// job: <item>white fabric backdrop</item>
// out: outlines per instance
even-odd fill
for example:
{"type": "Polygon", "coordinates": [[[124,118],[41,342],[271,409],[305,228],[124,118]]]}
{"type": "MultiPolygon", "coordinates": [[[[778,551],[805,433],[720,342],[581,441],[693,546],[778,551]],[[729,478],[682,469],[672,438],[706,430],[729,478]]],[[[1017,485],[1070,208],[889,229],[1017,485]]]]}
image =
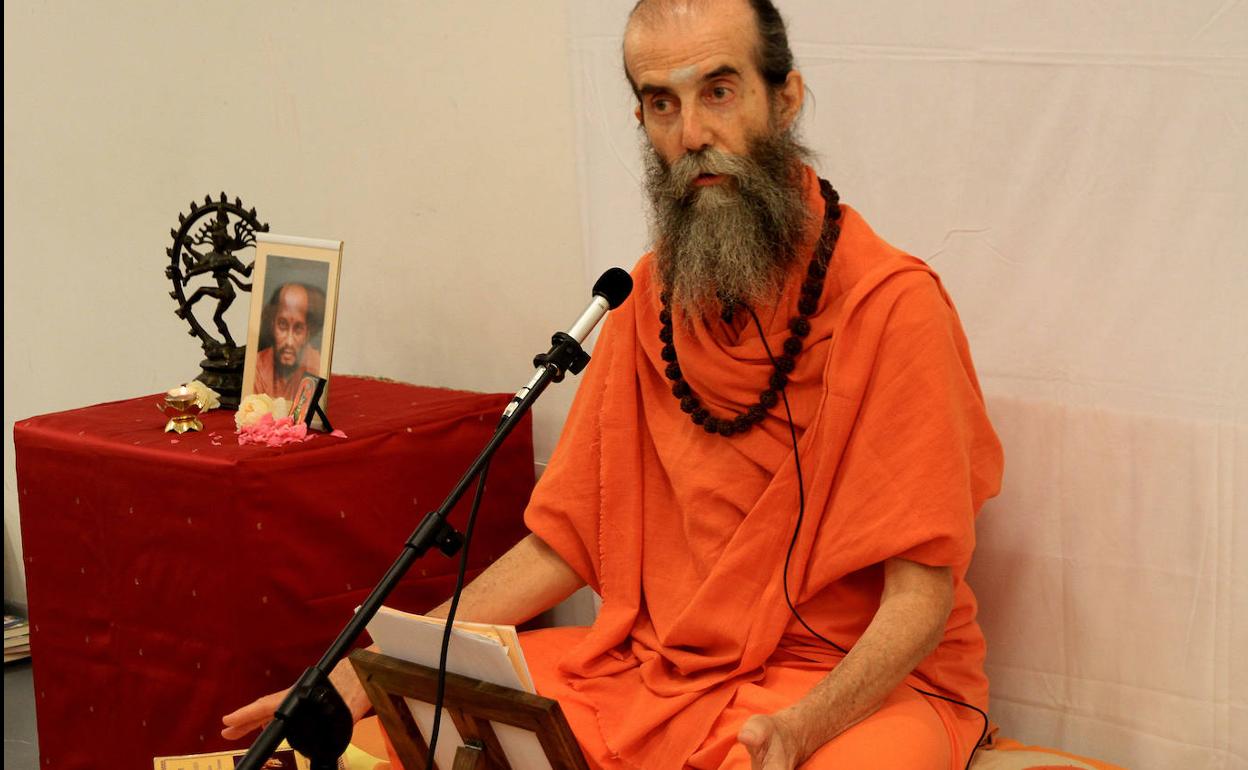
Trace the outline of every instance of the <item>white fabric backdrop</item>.
{"type": "MultiPolygon", "coordinates": [[[[1228,0],[901,3],[792,0],[783,4],[797,58],[813,94],[805,118],[805,139],[822,156],[821,171],[885,238],[934,264],[958,303],[1007,458],[1005,490],[982,514],[972,581],[980,596],[993,686],[992,713],[1007,735],[1093,755],[1135,768],[1248,768],[1248,275],[1248,4],[1228,0]]],[[[646,242],[633,103],[621,71],[620,35],[631,1],[569,2],[582,226],[590,276],[613,263],[631,267],[646,242]]]]}

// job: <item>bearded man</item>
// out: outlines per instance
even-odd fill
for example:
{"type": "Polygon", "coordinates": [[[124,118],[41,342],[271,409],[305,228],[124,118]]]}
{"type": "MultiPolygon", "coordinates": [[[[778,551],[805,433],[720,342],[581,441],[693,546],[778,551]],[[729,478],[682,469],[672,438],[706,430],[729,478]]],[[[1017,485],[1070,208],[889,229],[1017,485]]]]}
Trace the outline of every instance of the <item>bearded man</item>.
{"type": "Polygon", "coordinates": [[[267,331],[270,344],[260,348],[257,354],[253,391],[277,398],[283,398],[293,403],[304,374],[320,375],[320,353],[310,342],[321,333],[324,315],[324,292],[318,288],[299,283],[284,283],[274,290],[262,313],[262,323],[267,331]]]}
{"type": "MultiPolygon", "coordinates": [[[[459,609],[464,620],[521,623],[588,583],[603,599],[592,627],[546,629],[521,637],[538,691],[559,701],[591,765],[606,768],[957,768],[967,763],[988,722],[983,642],[966,582],[977,510],[999,487],[1002,460],[955,311],[932,270],[885,243],[803,161],[808,155],[793,136],[804,93],[778,12],[767,0],[643,0],[631,14],[624,41],[625,65],[649,147],[647,185],[653,204],[655,249],[636,264],[632,299],[608,319],[556,450],[525,514],[530,534],[467,587],[459,609]]],[[[277,695],[227,716],[226,737],[240,735],[270,717],[277,695]]],[[[343,664],[332,678],[357,714],[366,707],[357,681],[343,664]]]]}

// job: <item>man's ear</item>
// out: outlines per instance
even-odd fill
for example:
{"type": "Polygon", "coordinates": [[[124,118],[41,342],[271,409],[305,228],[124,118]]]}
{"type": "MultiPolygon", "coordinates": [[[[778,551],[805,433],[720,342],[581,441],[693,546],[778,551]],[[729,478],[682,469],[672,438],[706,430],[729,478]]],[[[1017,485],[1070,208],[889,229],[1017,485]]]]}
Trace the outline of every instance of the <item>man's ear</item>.
{"type": "Polygon", "coordinates": [[[644,126],[644,119],[641,105],[639,103],[635,108],[634,113],[637,120],[640,125],[644,126]]]}
{"type": "Polygon", "coordinates": [[[784,129],[790,128],[800,113],[804,100],[805,90],[803,77],[798,70],[792,69],[788,74],[784,83],[778,91],[779,116],[779,126],[784,129]]]}

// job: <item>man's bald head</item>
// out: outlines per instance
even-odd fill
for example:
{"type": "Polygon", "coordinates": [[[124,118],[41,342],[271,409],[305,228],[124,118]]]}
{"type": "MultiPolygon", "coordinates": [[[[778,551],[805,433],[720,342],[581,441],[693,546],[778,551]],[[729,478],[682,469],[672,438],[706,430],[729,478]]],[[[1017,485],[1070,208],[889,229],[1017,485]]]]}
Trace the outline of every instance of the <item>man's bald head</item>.
{"type": "Polygon", "coordinates": [[[625,32],[625,72],[636,95],[641,96],[628,63],[629,40],[632,33],[647,28],[678,23],[687,23],[704,14],[736,10],[732,7],[746,6],[752,13],[756,30],[755,63],[759,73],[770,87],[777,88],[783,86],[790,71],[794,70],[794,59],[788,40],[784,20],[771,0],[639,0],[630,13],[625,32]]]}

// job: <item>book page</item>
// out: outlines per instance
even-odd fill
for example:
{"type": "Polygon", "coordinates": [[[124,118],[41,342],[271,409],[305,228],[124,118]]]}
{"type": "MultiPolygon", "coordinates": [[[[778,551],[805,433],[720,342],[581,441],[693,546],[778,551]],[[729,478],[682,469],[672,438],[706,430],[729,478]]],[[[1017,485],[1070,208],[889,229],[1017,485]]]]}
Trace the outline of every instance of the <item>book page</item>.
{"type": "MultiPolygon", "coordinates": [[[[515,627],[455,622],[448,650],[447,671],[506,687],[531,693],[536,692],[523,657],[515,627]]],[[[382,607],[368,625],[368,632],[383,654],[434,668],[438,668],[444,621],[382,607]]],[[[550,770],[550,765],[535,733],[508,725],[490,722],[514,770],[550,770]]],[[[463,742],[445,708],[441,719],[439,740],[434,753],[439,768],[452,768],[456,749],[463,742]]],[[[408,707],[426,742],[431,732],[434,710],[433,704],[407,699],[408,707]]]]}
{"type": "MultiPolygon", "coordinates": [[[[369,633],[384,654],[437,669],[444,626],[443,622],[382,607],[368,626],[369,633]]],[[[447,658],[447,670],[462,675],[510,688],[533,692],[531,684],[526,688],[524,680],[515,669],[507,650],[497,637],[459,630],[458,623],[452,633],[447,658]]]]}
{"type": "MultiPolygon", "coordinates": [[[[536,692],[532,682],[515,627],[456,620],[455,629],[495,639],[505,647],[514,668],[525,684],[523,689],[529,692],[536,692]]],[[[437,626],[440,634],[444,624],[441,619],[420,615],[409,616],[437,626]]]]}
{"type": "MultiPolygon", "coordinates": [[[[240,763],[247,753],[247,748],[226,751],[154,758],[153,763],[154,770],[232,770],[240,763]]],[[[310,762],[307,758],[291,749],[284,740],[263,766],[263,770],[310,770],[310,762]]],[[[338,770],[351,770],[349,765],[341,758],[338,763],[338,770]]]]}

